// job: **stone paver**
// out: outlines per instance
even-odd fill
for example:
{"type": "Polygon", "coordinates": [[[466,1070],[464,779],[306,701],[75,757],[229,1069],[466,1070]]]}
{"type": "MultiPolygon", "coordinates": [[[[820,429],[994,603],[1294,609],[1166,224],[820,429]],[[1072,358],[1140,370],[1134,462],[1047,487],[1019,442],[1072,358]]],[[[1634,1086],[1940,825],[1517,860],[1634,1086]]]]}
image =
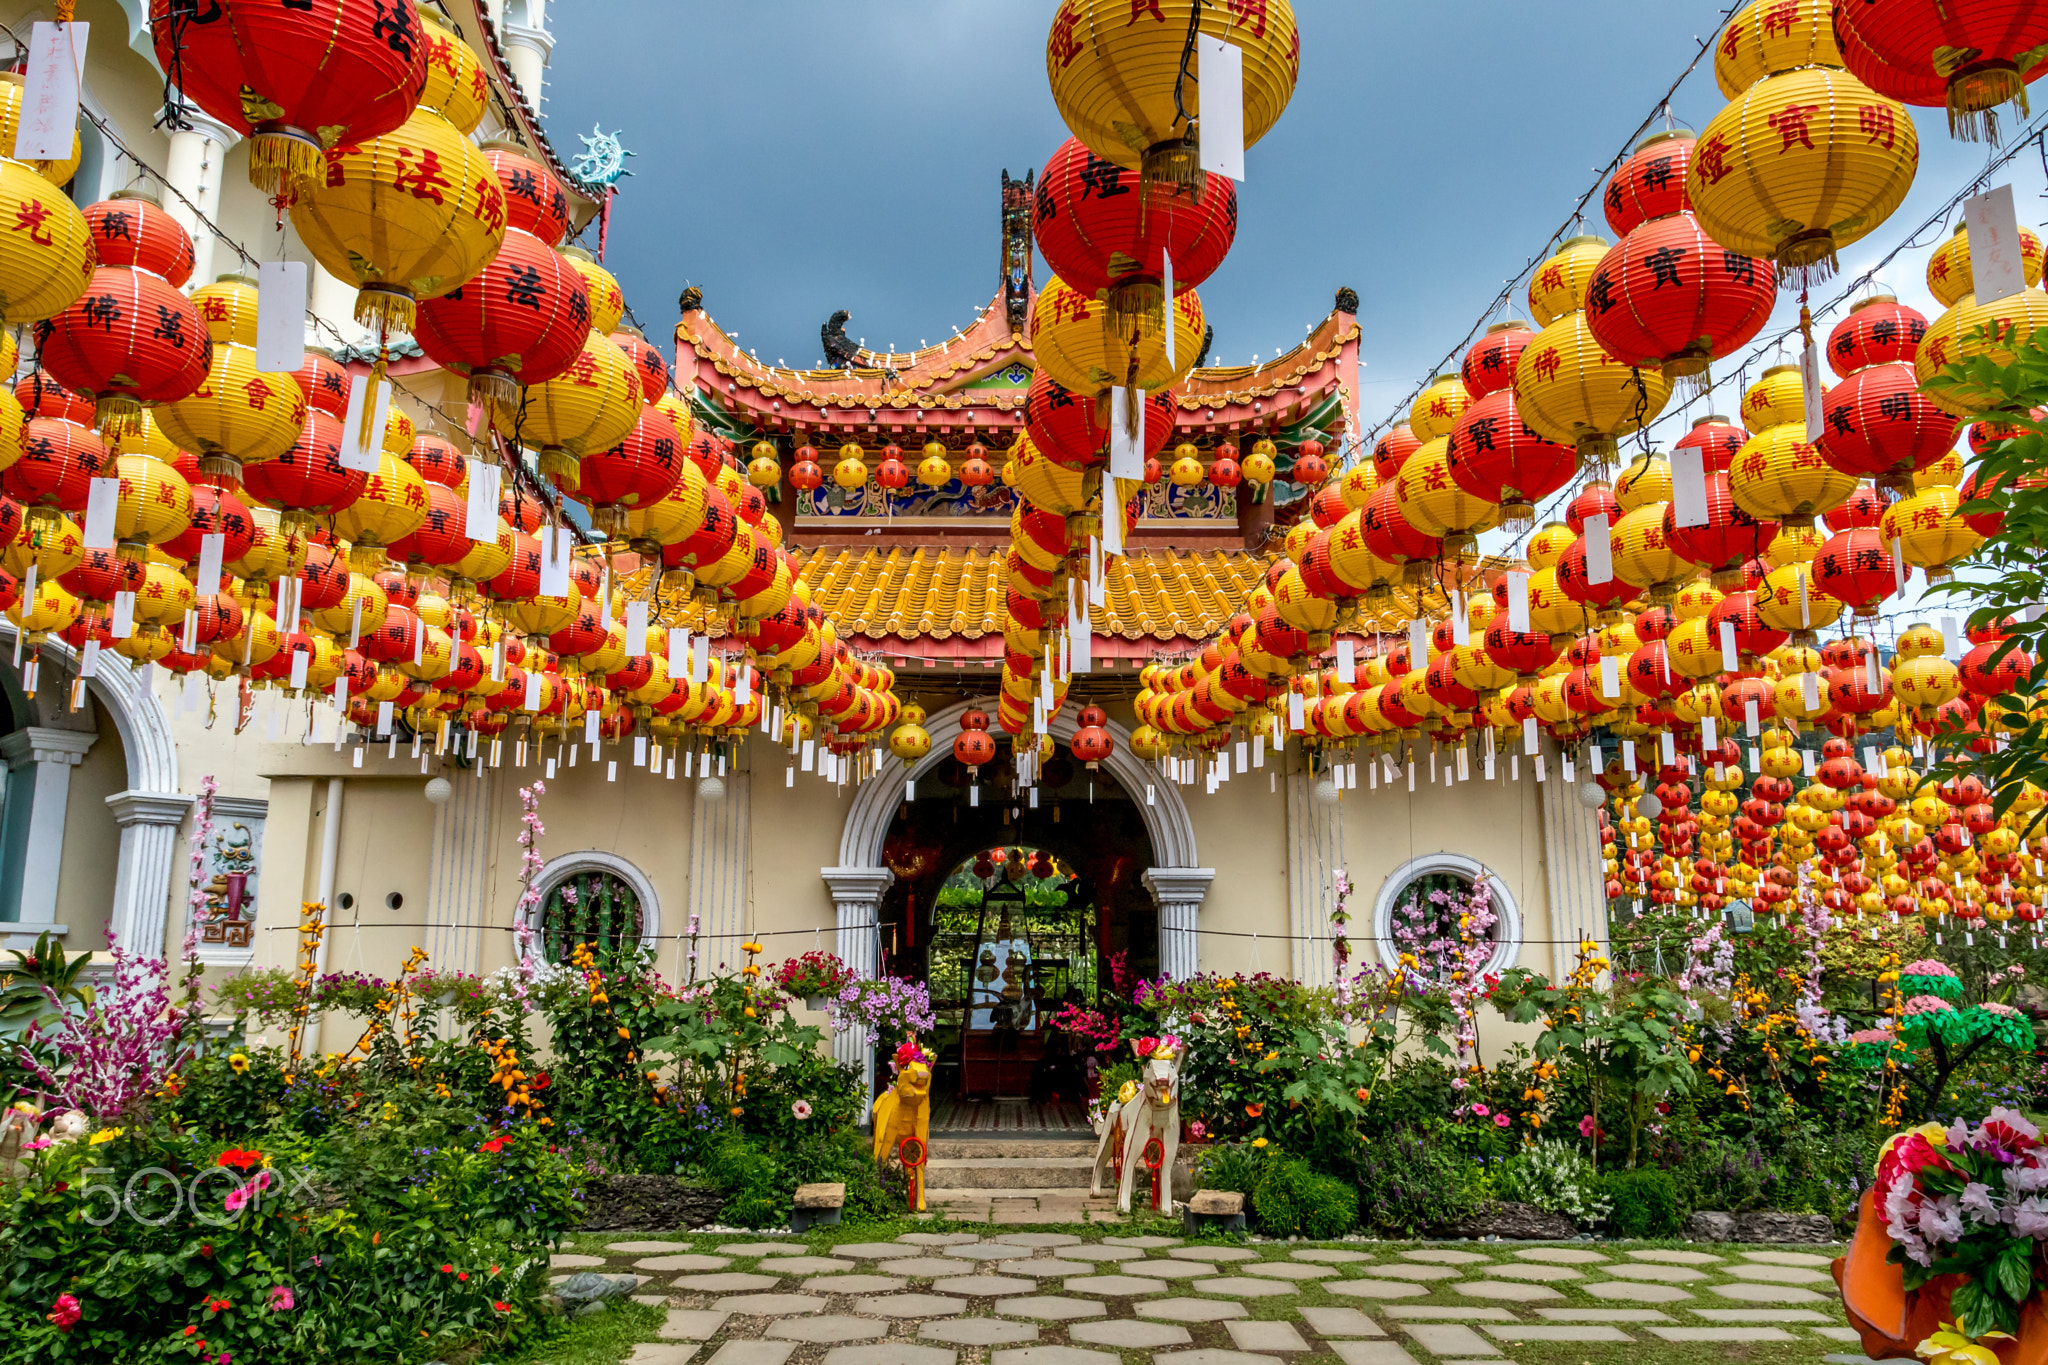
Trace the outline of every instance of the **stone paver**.
{"type": "Polygon", "coordinates": [[[1524,1303],[1558,1299],[1563,1296],[1556,1290],[1543,1285],[1490,1280],[1463,1281],[1449,1287],[1455,1292],[1465,1296],[1499,1301],[1524,1303]]]}
{"type": "Polygon", "coordinates": [[[1624,1343],[1633,1340],[1628,1334],[1613,1326],[1599,1325],[1518,1324],[1510,1327],[1490,1326],[1485,1330],[1500,1340],[1516,1346],[1525,1342],[1579,1343],[1624,1343]]]}
{"type": "Polygon", "coordinates": [[[1397,1343],[1384,1341],[1334,1341],[1329,1344],[1331,1348],[1346,1365],[1415,1365],[1414,1359],[1397,1343]]]}
{"type": "Polygon", "coordinates": [[[1082,1349],[1069,1346],[1035,1346],[996,1351],[991,1365],[1118,1365],[1118,1356],[1112,1353],[1082,1349]]]}
{"type": "Polygon", "coordinates": [[[1145,1249],[1136,1247],[1096,1245],[1063,1247],[1054,1254],[1062,1257],[1098,1263],[1115,1262],[1125,1262],[1146,1257],[1145,1249]]]}
{"type": "Polygon", "coordinates": [[[1168,1256],[1177,1259],[1213,1262],[1236,1261],[1258,1259],[1258,1253],[1249,1249],[1213,1246],[1176,1246],[1168,1250],[1168,1256]]]}
{"type": "Polygon", "coordinates": [[[823,1298],[798,1294],[763,1293],[732,1296],[717,1300],[712,1306],[717,1310],[749,1316],[781,1316],[817,1312],[824,1308],[826,1302],[823,1298]]]}
{"type": "Polygon", "coordinates": [[[1310,1281],[1342,1274],[1336,1267],[1308,1265],[1289,1262],[1261,1262],[1237,1267],[1247,1274],[1292,1281],[1310,1281]]]}
{"type": "Polygon", "coordinates": [[[1384,1310],[1386,1315],[1400,1321],[1421,1321],[1444,1320],[1467,1323],[1476,1322],[1512,1322],[1517,1320],[1514,1314],[1506,1309],[1482,1307],[1415,1305],[1395,1305],[1384,1310]]]}
{"type": "Polygon", "coordinates": [[[1148,1250],[1180,1245],[1184,1239],[1148,1235],[1133,1237],[1106,1237],[1102,1240],[1105,1245],[1133,1247],[1148,1250]]]}
{"type": "Polygon", "coordinates": [[[1084,1239],[1073,1234],[1053,1233],[1007,1233],[988,1239],[995,1243],[1040,1248],[1072,1246],[1082,1245],[1084,1239]]]}
{"type": "Polygon", "coordinates": [[[1166,1292],[1167,1286],[1163,1281],[1126,1275],[1107,1274],[1069,1278],[1062,1286],[1067,1293],[1082,1293],[1122,1298],[1166,1292]]]}
{"type": "Polygon", "coordinates": [[[1075,1341],[1124,1349],[1148,1349],[1191,1344],[1192,1338],[1184,1327],[1162,1323],[1125,1319],[1098,1322],[1077,1322],[1068,1328],[1068,1335],[1075,1341]]]}
{"type": "MultiPolygon", "coordinates": [[[[1781,1266],[1826,1269],[1831,1266],[1833,1258],[1809,1253],[1764,1251],[1743,1253],[1744,1259],[1748,1261],[1781,1266]]],[[[1740,1273],[1732,1267],[1728,1273],[1740,1273]]]]}
{"type": "Polygon", "coordinates": [[[1627,1253],[1633,1260],[1688,1265],[1709,1265],[1718,1264],[1725,1258],[1707,1253],[1681,1250],[1647,1249],[1631,1251],[1627,1253]]]}
{"type": "Polygon", "coordinates": [[[728,1313],[706,1310],[670,1309],[657,1334],[662,1340],[685,1341],[702,1341],[714,1336],[728,1318],[728,1313]]]}
{"type": "Polygon", "coordinates": [[[637,1345],[631,1355],[627,1357],[627,1365],[688,1365],[689,1360],[697,1353],[698,1347],[694,1344],[685,1344],[670,1342],[651,1342],[637,1345]]]}
{"type": "Polygon", "coordinates": [[[1739,1327],[1668,1327],[1652,1326],[1648,1330],[1659,1338],[1676,1343],[1710,1343],[1781,1342],[1794,1340],[1790,1334],[1773,1327],[1761,1326],[1739,1327]]]}
{"type": "Polygon", "coordinates": [[[857,1299],[853,1307],[859,1312],[894,1318],[917,1318],[950,1316],[964,1311],[967,1305],[963,1299],[931,1294],[908,1293],[877,1297],[868,1297],[857,1299]]]}
{"type": "Polygon", "coordinates": [[[1860,1335],[1854,1328],[1837,1326],[1818,1326],[1807,1329],[1828,1340],[1842,1342],[1860,1343],[1860,1335]]]}
{"type": "Polygon", "coordinates": [[[942,1252],[945,1256],[971,1260],[997,1260],[1017,1257],[1020,1252],[1018,1246],[990,1243],[976,1243],[948,1247],[942,1252]]]}
{"type": "Polygon", "coordinates": [[[1461,1272],[1447,1265],[1427,1264],[1386,1264],[1374,1267],[1372,1273],[1380,1277],[1421,1282],[1430,1282],[1456,1278],[1461,1272]]]}
{"type": "Polygon", "coordinates": [[[1537,1282],[1559,1282],[1582,1280],[1584,1273],[1566,1266],[1541,1264],[1497,1264],[1488,1268],[1487,1274],[1501,1278],[1537,1282]]]}
{"type": "Polygon", "coordinates": [[[773,1275],[731,1272],[681,1276],[671,1283],[674,1288],[693,1292],[733,1293],[774,1288],[780,1281],[780,1277],[773,1275]]]}
{"type": "Polygon", "coordinates": [[[1311,1349],[1292,1324],[1282,1321],[1228,1321],[1225,1326],[1236,1346],[1243,1351],[1266,1351],[1289,1352],[1307,1351],[1311,1349]]]}
{"type": "Polygon", "coordinates": [[[770,1323],[765,1336],[812,1343],[850,1342],[879,1338],[887,1334],[888,1326],[883,1322],[844,1315],[817,1315],[770,1323]]]}
{"type": "MultiPolygon", "coordinates": [[[[779,1257],[767,1263],[765,1268],[780,1274],[821,1274],[855,1270],[856,1261],[826,1256],[794,1256],[790,1257],[779,1257]]],[[[693,1267],[676,1267],[682,1270],[693,1267]]]]}
{"type": "Polygon", "coordinates": [[[1750,1264],[1738,1263],[1722,1267],[1722,1273],[1740,1279],[1757,1282],[1779,1284],[1809,1284],[1830,1282],[1832,1276],[1823,1272],[1806,1268],[1765,1264],[1750,1264]]]}
{"type": "Polygon", "coordinates": [[[806,1292],[821,1293],[871,1294],[894,1292],[905,1288],[906,1282],[903,1278],[868,1274],[846,1274],[814,1277],[805,1281],[802,1287],[806,1292]]]}
{"type": "Polygon", "coordinates": [[[926,1278],[961,1274],[968,1268],[955,1258],[931,1256],[923,1256],[882,1262],[874,1267],[878,1273],[905,1277],[926,1278]]]}
{"type": "Polygon", "coordinates": [[[1584,1292],[1596,1298],[1614,1302],[1643,1304],[1689,1302],[1693,1296],[1684,1289],[1672,1285],[1635,1283],[1624,1281],[1608,1281],[1582,1286],[1584,1292]]]}
{"type": "Polygon", "coordinates": [[[1188,1287],[1197,1292],[1239,1298],[1253,1298],[1286,1296],[1300,1293],[1300,1286],[1264,1279],[1254,1279],[1241,1276],[1223,1276],[1214,1278],[1193,1280],[1188,1287]]]}
{"type": "Polygon", "coordinates": [[[823,1365],[956,1365],[957,1353],[950,1350],[895,1341],[871,1345],[841,1347],[828,1352],[823,1359],[823,1365]]]}
{"type": "Polygon", "coordinates": [[[1386,1335],[1378,1324],[1358,1310],[1346,1307],[1308,1306],[1300,1310],[1301,1316],[1315,1332],[1324,1337],[1378,1337],[1386,1335]]]}
{"type": "Polygon", "coordinates": [[[1668,1322],[1673,1320],[1666,1314],[1654,1309],[1546,1308],[1536,1310],[1539,1316],[1555,1322],[1633,1323],[1668,1322]]]}
{"type": "MultiPolygon", "coordinates": [[[[635,1261],[633,1266],[638,1270],[652,1272],[697,1271],[715,1271],[723,1269],[731,1264],[731,1257],[689,1254],[652,1256],[635,1261]]],[[[851,1268],[851,1263],[843,1263],[847,1268],[851,1268]]]]}
{"type": "Polygon", "coordinates": [[[993,1306],[1000,1316],[1060,1322],[1089,1317],[1100,1317],[1106,1314],[1105,1306],[1100,1302],[1060,1296],[1041,1295],[1002,1299],[993,1306]]]}
{"type": "Polygon", "coordinates": [[[652,1255],[673,1252],[688,1252],[694,1248],[691,1243],[655,1240],[623,1241],[606,1244],[605,1249],[610,1255],[652,1255]]]}
{"type": "Polygon", "coordinates": [[[1274,1357],[1263,1355],[1254,1355],[1239,1351],[1208,1348],[1154,1355],[1155,1365],[1270,1365],[1274,1357]]]}
{"type": "Polygon", "coordinates": [[[987,1317],[963,1317],[937,1320],[923,1324],[919,1333],[920,1337],[961,1346],[997,1346],[1037,1340],[1039,1329],[1028,1324],[987,1317]]]}
{"type": "Polygon", "coordinates": [[[1822,1302],[1831,1297],[1809,1290],[1795,1287],[1746,1283],[1711,1285],[1712,1292],[1723,1297],[1743,1302],[1779,1304],[1800,1304],[1822,1302]]]}
{"type": "Polygon", "coordinates": [[[1097,1267],[1092,1263],[1062,1258],[1039,1258],[1033,1259],[1004,1260],[995,1267],[1000,1273],[1038,1278],[1060,1278],[1072,1275],[1093,1273],[1097,1267]]]}
{"type": "Polygon", "coordinates": [[[1326,1283],[1324,1287],[1332,1294],[1348,1297],[1379,1299],[1392,1299],[1422,1296],[1428,1292],[1425,1286],[1409,1283],[1365,1278],[1326,1283]]]}
{"type": "Polygon", "coordinates": [[[1470,1327],[1460,1323],[1410,1324],[1403,1330],[1426,1350],[1440,1357],[1467,1357],[1499,1355],[1497,1348],[1470,1327]]]}
{"type": "Polygon", "coordinates": [[[711,1357],[708,1365],[782,1365],[796,1349],[796,1343],[755,1340],[729,1340],[711,1357]]]}
{"type": "Polygon", "coordinates": [[[935,1280],[931,1287],[934,1293],[980,1297],[1026,1294],[1035,1292],[1037,1286],[1034,1281],[995,1275],[961,1276],[935,1280]]]}
{"type": "Polygon", "coordinates": [[[1661,1264],[1625,1264],[1610,1265],[1604,1268],[1606,1274],[1628,1280],[1665,1283],[1684,1283],[1705,1278],[1705,1272],[1684,1266],[1661,1264]]]}
{"type": "Polygon", "coordinates": [[[1246,1316],[1246,1308],[1240,1303],[1179,1297],[1140,1301],[1133,1306],[1138,1316],[1176,1322],[1213,1322],[1246,1316]]]}
{"type": "MultiPolygon", "coordinates": [[[[1873,1365],[1868,1357],[1861,1352],[1853,1354],[1830,1354],[1821,1358],[1825,1365],[1873,1365]]],[[[1877,1362],[1877,1365],[1918,1365],[1917,1359],[1909,1358],[1895,1358],[1885,1361],[1877,1362]]]]}
{"type": "Polygon", "coordinates": [[[1599,1253],[1575,1248],[1536,1247],[1518,1250],[1512,1253],[1517,1259],[1547,1263],[1577,1265],[1605,1263],[1609,1258],[1599,1253]]]}
{"type": "Polygon", "coordinates": [[[1371,1257],[1364,1253],[1339,1249],[1310,1248],[1290,1252],[1291,1258],[1302,1261],[1341,1264],[1369,1261],[1371,1257]]]}
{"type": "Polygon", "coordinates": [[[1759,1323],[1774,1324],[1796,1323],[1825,1324],[1831,1320],[1825,1315],[1814,1310],[1782,1308],[1758,1309],[1732,1309],[1698,1308],[1690,1311],[1696,1316],[1711,1322],[1726,1324],[1759,1323]]]}
{"type": "MultiPolygon", "coordinates": [[[[922,1247],[959,1245],[970,1244],[982,1240],[977,1234],[967,1233],[941,1234],[933,1233],[908,1233],[895,1239],[896,1244],[922,1247]]],[[[845,1248],[834,1248],[841,1251],[845,1248]]]]}
{"type": "MultiPolygon", "coordinates": [[[[796,1255],[808,1254],[809,1248],[801,1242],[790,1243],[782,1242],[750,1242],[719,1245],[718,1254],[733,1256],[796,1255]]],[[[848,1248],[835,1248],[845,1254],[852,1254],[848,1248]]]]}
{"type": "Polygon", "coordinates": [[[550,1257],[550,1270],[570,1270],[602,1267],[608,1264],[606,1257],[571,1253],[560,1253],[550,1257]]]}
{"type": "MultiPolygon", "coordinates": [[[[843,1244],[833,1247],[832,1252],[835,1256],[866,1260],[893,1258],[906,1255],[906,1247],[897,1244],[871,1242],[843,1244]]],[[[808,1248],[797,1248],[807,1252],[808,1248]]]]}
{"type": "Polygon", "coordinates": [[[1490,1257],[1475,1253],[1443,1249],[1420,1249],[1402,1253],[1403,1259],[1440,1265],[1455,1266],[1484,1263],[1490,1261],[1490,1257]]]}
{"type": "Polygon", "coordinates": [[[1155,1278],[1184,1280],[1214,1275],[1222,1268],[1213,1263],[1198,1261],[1179,1261],[1159,1259],[1148,1259],[1140,1262],[1128,1262],[1119,1267],[1123,1271],[1155,1278]]]}

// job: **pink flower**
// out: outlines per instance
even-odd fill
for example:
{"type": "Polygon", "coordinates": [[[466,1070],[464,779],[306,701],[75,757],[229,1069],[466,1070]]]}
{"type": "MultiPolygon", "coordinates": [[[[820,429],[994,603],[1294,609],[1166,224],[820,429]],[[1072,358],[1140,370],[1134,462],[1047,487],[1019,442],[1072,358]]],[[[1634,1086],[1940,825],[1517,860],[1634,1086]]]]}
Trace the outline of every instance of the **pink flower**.
{"type": "Polygon", "coordinates": [[[46,1315],[47,1320],[56,1325],[61,1332],[68,1332],[82,1318],[82,1308],[75,1296],[65,1293],[58,1296],[54,1303],[52,1311],[46,1315]]]}
{"type": "Polygon", "coordinates": [[[806,1100],[798,1099],[792,1103],[791,1110],[795,1118],[801,1121],[809,1119],[813,1113],[813,1108],[806,1100]]]}
{"type": "Polygon", "coordinates": [[[1583,1116],[1578,1126],[1581,1137],[1590,1139],[1594,1134],[1596,1125],[1592,1116],[1588,1114],[1583,1116]]]}
{"type": "Polygon", "coordinates": [[[1510,1119],[1508,1115],[1504,1113],[1494,1115],[1494,1122],[1497,1127],[1507,1127],[1510,1123],[1510,1119]]]}
{"type": "Polygon", "coordinates": [[[1485,1104],[1474,1103],[1471,1107],[1470,1111],[1474,1116],[1481,1117],[1487,1117],[1491,1111],[1485,1104]]]}
{"type": "Polygon", "coordinates": [[[1204,1137],[1207,1131],[1204,1123],[1198,1120],[1190,1124],[1189,1131],[1192,1137],[1198,1140],[1204,1137]]]}
{"type": "Polygon", "coordinates": [[[289,1286],[279,1285],[272,1288],[269,1298],[269,1306],[272,1311],[291,1311],[295,1305],[293,1290],[289,1286]]]}

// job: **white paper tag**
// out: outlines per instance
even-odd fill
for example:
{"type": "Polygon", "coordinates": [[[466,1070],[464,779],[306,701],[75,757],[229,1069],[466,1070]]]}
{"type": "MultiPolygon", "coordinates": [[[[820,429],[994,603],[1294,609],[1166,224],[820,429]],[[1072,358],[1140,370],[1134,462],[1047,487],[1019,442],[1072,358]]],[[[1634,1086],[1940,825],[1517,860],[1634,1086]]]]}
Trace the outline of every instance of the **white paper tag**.
{"type": "Polygon", "coordinates": [[[1408,623],[1408,632],[1409,664],[1412,669],[1420,669],[1426,667],[1428,660],[1428,643],[1429,637],[1426,623],[1421,617],[1414,617],[1408,623]]]}
{"type": "Polygon", "coordinates": [[[542,674],[536,670],[529,670],[525,672],[525,688],[522,709],[529,711],[537,711],[540,707],[542,699],[542,674]]]}
{"type": "Polygon", "coordinates": [[[743,707],[753,702],[752,679],[753,667],[743,662],[737,666],[733,693],[735,705],[743,707]]]}
{"type": "Polygon", "coordinates": [[[1530,632],[1529,608],[1529,573],[1521,571],[1510,571],[1506,574],[1508,630],[1517,634],[1526,634],[1530,632]]]}
{"type": "Polygon", "coordinates": [[[1465,647],[1470,645],[1470,621],[1468,608],[1467,595],[1463,590],[1453,589],[1450,595],[1453,642],[1455,646],[1465,647]]]}
{"type": "Polygon", "coordinates": [[[88,500],[83,528],[83,547],[88,550],[114,548],[115,527],[119,501],[120,481],[117,477],[95,478],[89,480],[88,500]]]}
{"type": "Polygon", "coordinates": [[[701,634],[694,639],[689,668],[689,681],[692,686],[704,684],[708,678],[710,638],[701,634]]]}
{"type": "Polygon", "coordinates": [[[349,402],[343,421],[342,437],[338,460],[343,468],[373,474],[380,468],[382,435],[388,420],[391,393],[389,381],[380,382],[372,395],[366,376],[351,376],[349,402]],[[359,440],[366,401],[371,404],[371,440],[366,448],[359,440]]]}
{"type": "Polygon", "coordinates": [[[687,629],[679,627],[668,627],[666,631],[667,641],[667,660],[670,679],[680,679],[686,670],[689,647],[689,633],[687,629]]]}
{"type": "Polygon", "coordinates": [[[292,689],[302,689],[306,686],[311,655],[305,649],[293,649],[289,685],[292,689]]]}
{"type": "Polygon", "coordinates": [[[1719,641],[1724,669],[1730,672],[1739,671],[1739,660],[1734,621],[1724,620],[1719,623],[1719,641]]]}
{"type": "Polygon", "coordinates": [[[1125,527],[1126,517],[1124,493],[1120,482],[1112,476],[1103,483],[1103,535],[1101,539],[1102,554],[1105,558],[1122,556],[1125,552],[1125,527]]]}
{"type": "Polygon", "coordinates": [[[1823,408],[1823,386],[1819,348],[1817,344],[1809,340],[1802,350],[1800,367],[1807,442],[1817,441],[1824,431],[1823,408]]]}
{"type": "Polygon", "coordinates": [[[1801,673],[1802,696],[1805,709],[1813,711],[1820,707],[1820,678],[1815,672],[1801,673]]]}
{"type": "Polygon", "coordinates": [[[1601,513],[1584,518],[1585,559],[1588,584],[1595,586],[1613,582],[1611,527],[1609,514],[1601,513]]]}
{"type": "Polygon", "coordinates": [[[571,533],[565,528],[553,528],[543,525],[539,531],[540,564],[538,594],[547,597],[567,597],[571,587],[569,571],[573,544],[571,533]]]}
{"type": "Polygon", "coordinates": [[[269,261],[259,263],[257,325],[255,348],[256,369],[262,372],[294,373],[304,366],[306,317],[308,298],[308,266],[301,261],[269,261]]]}
{"type": "Polygon", "coordinates": [[[1621,695],[1618,660],[1615,656],[1607,655],[1600,660],[1603,697],[1612,700],[1618,700],[1621,695]]]}
{"type": "Polygon", "coordinates": [[[18,160],[51,160],[63,162],[70,158],[79,115],[80,94],[90,28],[87,22],[37,22],[32,27],[20,107],[20,118],[11,155],[18,160]]]}
{"type": "Polygon", "coordinates": [[[1977,304],[1982,306],[2019,293],[2026,287],[2012,188],[2009,183],[1963,201],[1973,290],[1977,304]]]}
{"type": "Polygon", "coordinates": [[[639,656],[647,653],[648,620],[648,603],[642,599],[627,602],[625,622],[625,652],[630,656],[639,656]]]}
{"type": "Polygon", "coordinates": [[[1719,747],[1716,718],[1710,715],[1702,716],[1700,721],[1703,747],[1710,750],[1719,747]]]}
{"type": "Polygon", "coordinates": [[[1244,175],[1243,49],[1223,39],[1199,33],[1196,38],[1200,169],[1243,181],[1244,175]]]}
{"type": "Polygon", "coordinates": [[[1163,298],[1162,335],[1166,364],[1170,370],[1175,368],[1175,348],[1173,318],[1175,293],[1173,268],[1170,252],[1162,251],[1162,282],[1163,298]]]}
{"type": "Polygon", "coordinates": [[[381,737],[391,734],[393,717],[393,702],[387,700],[378,702],[375,734],[381,737]]]}
{"type": "Polygon", "coordinates": [[[1143,428],[1145,412],[1144,391],[1118,387],[1111,390],[1110,409],[1110,443],[1107,475],[1112,478],[1142,479],[1144,472],[1144,443],[1143,428]],[[1134,421],[1129,407],[1134,392],[1138,406],[1134,421]]]}
{"type": "MultiPolygon", "coordinates": [[[[80,681],[98,676],[98,662],[102,646],[97,638],[88,639],[80,660],[78,675],[80,681]]],[[[78,699],[74,693],[74,708],[78,699]]]]}
{"type": "Polygon", "coordinates": [[[133,636],[135,596],[134,592],[125,590],[115,592],[111,605],[111,622],[110,633],[113,638],[122,639],[133,636]]]}
{"type": "Polygon", "coordinates": [[[496,541],[500,517],[499,511],[503,470],[494,462],[473,459],[468,461],[468,493],[465,522],[465,534],[473,542],[492,543],[496,541]]]}
{"type": "Polygon", "coordinates": [[[1338,677],[1347,684],[1355,682],[1356,669],[1355,642],[1346,636],[1337,640],[1335,645],[1338,677]]]}
{"type": "Polygon", "coordinates": [[[1710,521],[1707,499],[1703,453],[1699,447],[1673,449],[1670,459],[1673,486],[1672,505],[1674,525],[1680,527],[1707,526],[1710,521]]]}

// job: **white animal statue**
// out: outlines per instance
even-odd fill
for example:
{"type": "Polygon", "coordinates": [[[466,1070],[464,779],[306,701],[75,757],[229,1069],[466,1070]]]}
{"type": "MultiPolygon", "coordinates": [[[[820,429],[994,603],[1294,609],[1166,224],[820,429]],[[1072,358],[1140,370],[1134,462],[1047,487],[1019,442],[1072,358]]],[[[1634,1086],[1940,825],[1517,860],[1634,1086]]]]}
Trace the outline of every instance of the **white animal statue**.
{"type": "Polygon", "coordinates": [[[1186,1054],[1180,1039],[1171,1035],[1164,1038],[1143,1038],[1134,1042],[1141,1070],[1138,1082],[1127,1083],[1106,1114],[1091,1177],[1091,1193],[1100,1194],[1103,1170],[1113,1162],[1113,1148],[1120,1136],[1122,1143],[1118,1210],[1129,1213],[1136,1174],[1148,1142],[1156,1136],[1163,1146],[1154,1200],[1163,1208],[1171,1210],[1170,1183],[1179,1138],[1179,1067],[1186,1054]]]}

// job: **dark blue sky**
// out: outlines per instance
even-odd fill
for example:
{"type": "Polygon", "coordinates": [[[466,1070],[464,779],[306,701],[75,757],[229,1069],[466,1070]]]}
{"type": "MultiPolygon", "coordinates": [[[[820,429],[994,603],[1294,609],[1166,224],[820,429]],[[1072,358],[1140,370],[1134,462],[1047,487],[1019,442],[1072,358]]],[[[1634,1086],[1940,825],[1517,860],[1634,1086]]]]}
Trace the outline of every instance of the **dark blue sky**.
{"type": "MultiPolygon", "coordinates": [[[[666,341],[686,282],[703,289],[709,312],[765,360],[816,364],[819,326],[836,307],[853,311],[851,334],[901,349],[936,340],[968,321],[996,292],[1000,173],[1039,169],[1067,134],[1047,87],[1043,55],[1050,0],[763,0],[737,5],[671,0],[583,0],[557,8],[547,114],[551,136],[566,155],[594,122],[618,130],[636,155],[618,201],[607,260],[649,333],[666,341]]],[[[1632,0],[1515,1],[1295,0],[1304,41],[1300,83],[1284,118],[1249,154],[1235,249],[1202,292],[1219,360],[1239,364],[1293,346],[1346,284],[1362,295],[1364,411],[1370,425],[1422,378],[1550,233],[1720,20],[1719,4],[1632,0]]],[[[1875,260],[1983,163],[1982,148],[1950,141],[1939,111],[1916,111],[1923,147],[1919,179],[1904,208],[1842,262],[1851,274],[1875,260]]],[[[1697,130],[1723,105],[1705,60],[1671,103],[1679,121],[1697,130]]],[[[1908,251],[1885,281],[1933,317],[1920,280],[1926,250],[1908,251]]],[[[2041,168],[2022,159],[2015,176],[2023,223],[2040,221],[2041,168]]],[[[1784,298],[1772,331],[1797,317],[1784,298]]]]}

